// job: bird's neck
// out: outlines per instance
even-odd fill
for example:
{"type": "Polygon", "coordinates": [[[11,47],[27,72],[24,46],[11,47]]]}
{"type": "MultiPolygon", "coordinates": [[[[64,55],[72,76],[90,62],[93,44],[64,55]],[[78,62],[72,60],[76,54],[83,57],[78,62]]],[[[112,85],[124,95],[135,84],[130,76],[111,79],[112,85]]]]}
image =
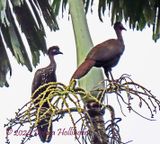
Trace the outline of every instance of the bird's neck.
{"type": "Polygon", "coordinates": [[[55,61],[54,56],[49,56],[50,62],[49,66],[50,65],[51,66],[55,66],[56,62],[55,61]]]}
{"type": "Polygon", "coordinates": [[[117,39],[121,41],[122,43],[123,45],[124,43],[122,35],[122,31],[120,30],[116,30],[117,39]]]}

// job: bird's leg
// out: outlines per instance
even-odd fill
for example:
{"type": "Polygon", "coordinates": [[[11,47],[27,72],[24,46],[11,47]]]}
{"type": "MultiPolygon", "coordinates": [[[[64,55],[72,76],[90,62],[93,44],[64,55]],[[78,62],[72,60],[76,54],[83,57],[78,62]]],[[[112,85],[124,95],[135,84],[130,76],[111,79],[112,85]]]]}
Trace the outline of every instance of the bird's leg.
{"type": "Polygon", "coordinates": [[[112,70],[108,71],[109,75],[111,76],[111,80],[114,81],[114,79],[111,71],[112,70]]]}
{"type": "Polygon", "coordinates": [[[106,81],[110,84],[108,85],[111,85],[113,89],[115,86],[115,80],[114,80],[111,70],[113,69],[108,69],[104,67],[104,71],[106,76],[108,80],[106,81]]]}
{"type": "Polygon", "coordinates": [[[114,80],[113,76],[111,71],[108,71],[109,75],[110,75],[111,79],[109,82],[112,89],[113,90],[118,90],[118,86],[116,80],[114,80]]]}
{"type": "Polygon", "coordinates": [[[108,80],[109,80],[109,76],[108,69],[105,69],[104,67],[104,72],[108,80]]]}
{"type": "Polygon", "coordinates": [[[111,69],[108,69],[104,68],[104,71],[106,76],[109,81],[112,80],[110,81],[114,81],[113,74],[112,76],[111,69]]]}

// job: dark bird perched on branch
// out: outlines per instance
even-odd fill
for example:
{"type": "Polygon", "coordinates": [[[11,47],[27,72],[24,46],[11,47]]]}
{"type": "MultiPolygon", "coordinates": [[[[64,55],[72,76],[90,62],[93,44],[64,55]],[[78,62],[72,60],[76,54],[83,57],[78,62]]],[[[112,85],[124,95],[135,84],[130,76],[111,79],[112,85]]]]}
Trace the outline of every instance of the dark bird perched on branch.
{"type": "MultiPolygon", "coordinates": [[[[47,67],[43,68],[37,70],[34,77],[32,85],[32,95],[35,91],[35,90],[44,84],[50,82],[55,82],[57,81],[55,72],[56,70],[56,63],[54,59],[54,56],[60,54],[62,54],[63,53],[59,51],[59,47],[57,46],[53,46],[49,48],[47,53],[49,57],[50,61],[50,63],[47,67]]],[[[44,119],[43,119],[39,122],[37,127],[38,131],[38,134],[42,142],[50,142],[52,137],[52,124],[49,129],[49,122],[50,116],[48,113],[48,116],[44,119]]],[[[34,94],[33,99],[35,99],[39,94],[45,90],[45,88],[34,94]]],[[[47,102],[43,102],[45,103],[41,106],[46,109],[50,108],[49,107],[49,104],[47,102]]],[[[34,103],[36,104],[41,100],[38,100],[34,103]]],[[[39,106],[40,105],[36,105],[37,109],[39,106]]]]}
{"type": "Polygon", "coordinates": [[[86,75],[93,66],[98,67],[103,67],[105,74],[107,77],[107,78],[109,77],[108,72],[110,72],[112,67],[116,66],[123,52],[125,47],[124,44],[121,32],[123,31],[121,30],[126,30],[120,22],[116,22],[114,25],[114,29],[117,35],[117,39],[110,39],[103,42],[97,45],[91,49],[87,56],[85,60],[77,69],[74,73],[71,79],[79,79],[86,75]]]}

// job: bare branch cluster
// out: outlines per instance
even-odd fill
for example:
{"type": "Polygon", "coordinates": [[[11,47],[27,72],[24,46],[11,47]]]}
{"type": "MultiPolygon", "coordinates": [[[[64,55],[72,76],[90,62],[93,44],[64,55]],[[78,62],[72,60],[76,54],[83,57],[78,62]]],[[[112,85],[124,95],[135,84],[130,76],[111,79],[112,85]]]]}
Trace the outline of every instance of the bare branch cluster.
{"type": "MultiPolygon", "coordinates": [[[[116,79],[113,78],[112,73],[111,75],[111,79],[107,79],[103,81],[102,82],[102,83],[106,83],[106,87],[105,88],[96,88],[92,91],[99,91],[99,93],[97,99],[102,103],[104,103],[105,102],[105,105],[109,105],[109,100],[111,93],[113,98],[114,94],[115,95],[117,99],[117,101],[120,107],[121,111],[124,115],[122,103],[125,104],[129,111],[129,112],[133,111],[134,112],[140,116],[144,118],[149,120],[153,120],[154,116],[157,112],[157,109],[160,110],[160,101],[152,94],[150,90],[149,90],[143,86],[135,82],[131,79],[130,75],[126,74],[123,74],[120,78],[116,79]],[[151,118],[148,118],[139,113],[137,109],[137,107],[138,105],[138,108],[142,108],[142,106],[147,107],[151,118]],[[104,101],[105,98],[107,101],[107,102],[104,101]]],[[[96,86],[98,87],[98,85],[96,86]]]]}
{"type": "Polygon", "coordinates": [[[71,82],[69,86],[65,86],[64,84],[56,82],[51,82],[40,87],[34,92],[31,98],[31,100],[16,112],[15,118],[14,119],[10,119],[8,123],[4,125],[7,127],[6,138],[6,143],[10,143],[9,139],[9,135],[8,133],[13,127],[18,126],[18,128],[14,131],[16,132],[17,131],[23,126],[28,123],[30,124],[30,128],[29,128],[28,132],[22,140],[21,144],[23,144],[27,142],[30,138],[34,136],[34,131],[36,128],[39,122],[43,119],[49,118],[49,126],[50,124],[51,126],[52,122],[57,121],[63,118],[64,114],[68,113],[72,123],[73,124],[74,132],[76,139],[78,140],[77,134],[76,123],[76,122],[73,116],[72,112],[76,112],[79,114],[80,118],[83,118],[83,106],[80,99],[79,95],[85,95],[86,93],[84,90],[78,87],[76,89],[75,86],[76,82],[74,81],[72,82],[71,82]],[[46,86],[46,90],[41,93],[40,93],[36,99],[32,99],[32,97],[42,89],[46,86]],[[49,108],[47,109],[44,107],[42,107],[44,103],[46,103],[47,102],[49,104],[49,108]]]}
{"type": "MultiPolygon", "coordinates": [[[[120,129],[118,125],[122,118],[117,118],[115,114],[114,106],[110,103],[109,99],[115,96],[121,111],[124,115],[124,106],[126,106],[129,111],[132,111],[144,118],[149,120],[153,120],[155,114],[160,108],[160,101],[147,89],[139,84],[134,82],[128,74],[123,74],[120,78],[114,79],[112,75],[110,79],[105,80],[101,82],[90,92],[88,92],[81,88],[76,86],[77,84],[74,79],[68,86],[58,82],[51,82],[40,87],[35,91],[31,97],[31,100],[16,112],[15,118],[9,120],[8,124],[5,124],[6,130],[6,143],[10,144],[9,135],[9,131],[16,128],[15,132],[22,128],[25,124],[30,124],[28,132],[24,137],[21,142],[21,144],[25,143],[32,138],[35,134],[34,132],[39,122],[44,119],[49,119],[49,126],[54,122],[64,118],[65,114],[68,114],[70,118],[74,132],[75,137],[79,144],[93,144],[93,139],[101,141],[102,139],[106,139],[106,144],[127,144],[122,142],[120,134],[120,129]],[[151,118],[144,117],[137,109],[137,105],[139,109],[143,107],[148,109],[151,118]],[[81,123],[81,132],[88,131],[87,135],[81,134],[81,141],[77,130],[77,126],[80,121],[81,123]],[[108,116],[107,121],[104,118],[105,111],[108,110],[110,114],[110,119],[108,116]],[[78,122],[73,115],[73,112],[76,112],[79,117],[78,122]],[[91,95],[92,91],[96,91],[99,93],[96,97],[91,95]],[[101,83],[105,83],[107,85],[103,88],[100,88],[101,83]],[[43,107],[44,103],[48,103],[49,108],[43,107]],[[34,99],[34,95],[38,93],[38,96],[34,99]]],[[[104,144],[103,142],[98,144],[104,144]]]]}

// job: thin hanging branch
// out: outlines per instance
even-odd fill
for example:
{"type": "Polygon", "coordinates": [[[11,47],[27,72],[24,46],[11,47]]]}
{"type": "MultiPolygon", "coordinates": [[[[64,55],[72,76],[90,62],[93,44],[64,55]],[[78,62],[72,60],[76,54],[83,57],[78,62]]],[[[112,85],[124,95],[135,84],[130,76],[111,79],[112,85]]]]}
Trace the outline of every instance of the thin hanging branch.
{"type": "Polygon", "coordinates": [[[56,82],[51,82],[40,87],[33,93],[32,98],[38,92],[46,86],[46,90],[39,94],[37,98],[32,100],[27,103],[21,108],[16,113],[15,117],[14,119],[10,119],[8,123],[4,125],[7,127],[6,138],[6,143],[9,143],[9,133],[13,128],[18,126],[18,127],[15,131],[15,133],[22,127],[26,124],[30,123],[30,127],[28,131],[31,133],[24,135],[26,136],[22,139],[21,144],[25,143],[32,138],[35,134],[36,133],[34,133],[38,123],[42,120],[48,118],[46,117],[51,116],[50,121],[49,119],[49,124],[50,126],[52,122],[57,121],[63,118],[66,113],[68,113],[73,126],[75,137],[78,141],[76,122],[72,112],[77,112],[82,119],[83,115],[83,111],[84,111],[79,95],[85,95],[85,91],[83,89],[79,88],[74,88],[75,84],[74,80],[69,86],[65,86],[64,84],[56,82]],[[46,103],[46,101],[49,105],[49,109],[42,107],[43,103],[46,103]],[[74,105],[76,107],[70,107],[70,104],[74,105]],[[52,101],[49,100],[52,99],[52,101]]]}
{"type": "MultiPolygon", "coordinates": [[[[105,88],[96,88],[93,90],[99,91],[98,99],[102,102],[104,103],[104,98],[109,99],[109,95],[114,93],[117,98],[117,102],[119,103],[120,108],[123,114],[122,103],[120,102],[123,102],[127,107],[130,113],[132,111],[136,113],[144,118],[151,120],[153,120],[154,116],[157,112],[157,110],[160,110],[160,101],[152,94],[150,90],[149,90],[143,86],[133,81],[129,75],[125,74],[123,74],[120,78],[116,79],[107,79],[104,81],[102,81],[102,83],[106,83],[106,87],[105,88]],[[137,103],[138,100],[138,107],[141,108],[142,108],[143,105],[146,106],[150,114],[151,119],[143,116],[134,108],[133,104],[137,103]]],[[[98,87],[98,85],[96,86],[98,87]]]]}
{"type": "Polygon", "coordinates": [[[35,131],[38,123],[45,118],[49,118],[49,126],[54,122],[64,118],[66,113],[68,114],[73,128],[73,132],[78,143],[81,144],[95,143],[95,140],[99,144],[126,144],[132,141],[122,142],[122,139],[120,135],[120,129],[118,125],[122,118],[117,118],[113,106],[109,103],[109,99],[114,96],[116,96],[120,109],[123,113],[124,105],[130,111],[134,112],[140,116],[148,120],[153,120],[154,116],[160,109],[160,101],[147,89],[139,84],[134,82],[129,75],[123,74],[120,78],[116,79],[112,77],[99,83],[93,90],[99,92],[97,97],[91,95],[92,91],[88,92],[81,88],[76,86],[77,82],[74,80],[67,86],[61,83],[57,82],[52,82],[45,84],[37,89],[33,94],[30,101],[23,106],[15,113],[15,117],[11,119],[8,119],[9,123],[5,124],[6,130],[6,143],[10,144],[9,136],[12,131],[16,133],[25,125],[29,124],[29,129],[22,140],[21,144],[27,143],[30,139],[36,135],[35,131]],[[151,117],[149,118],[140,113],[135,107],[135,106],[138,101],[138,107],[147,109],[151,117]],[[104,116],[106,109],[110,114],[110,119],[105,120],[104,116]],[[79,122],[81,122],[81,141],[77,127],[79,122]],[[45,86],[46,90],[42,91],[35,99],[32,99],[36,93],[39,93],[45,86]],[[73,115],[73,112],[76,112],[79,116],[78,122],[73,115]],[[49,104],[49,108],[47,109],[41,106],[46,102],[49,104]],[[103,88],[98,86],[105,82],[106,86],[103,88]],[[87,134],[82,132],[87,131],[87,134]],[[82,101],[86,103],[82,104],[82,101]]]}

